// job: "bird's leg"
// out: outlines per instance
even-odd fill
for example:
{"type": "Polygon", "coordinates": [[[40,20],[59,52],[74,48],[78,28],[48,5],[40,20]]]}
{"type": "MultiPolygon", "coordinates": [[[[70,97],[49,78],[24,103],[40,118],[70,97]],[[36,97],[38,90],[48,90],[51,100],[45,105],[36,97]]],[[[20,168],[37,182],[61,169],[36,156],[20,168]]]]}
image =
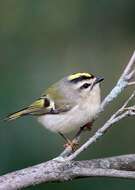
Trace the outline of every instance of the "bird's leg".
{"type": "Polygon", "coordinates": [[[84,130],[89,130],[90,132],[93,122],[90,122],[88,123],[82,127],[81,126],[78,132],[77,132],[74,138],[74,139],[78,139],[78,141],[79,141],[81,134],[84,130]]]}
{"type": "Polygon", "coordinates": [[[77,132],[73,139],[74,140],[70,140],[66,138],[62,133],[61,136],[63,136],[67,143],[63,146],[66,147],[64,148],[71,147],[73,152],[74,151],[77,149],[78,149],[79,145],[79,142],[81,134],[84,129],[84,127],[80,127],[79,131],[77,132]]]}
{"type": "Polygon", "coordinates": [[[94,122],[89,122],[91,123],[88,123],[82,127],[80,127],[80,128],[73,139],[73,140],[68,139],[65,135],[60,132],[59,133],[64,139],[66,142],[66,144],[64,144],[65,149],[66,148],[70,146],[74,152],[78,147],[79,146],[79,142],[81,135],[84,130],[91,130],[92,124],[94,122]]]}
{"type": "Polygon", "coordinates": [[[94,121],[90,122],[83,126],[84,130],[86,130],[91,131],[92,125],[94,121]]]}
{"type": "Polygon", "coordinates": [[[64,135],[63,133],[59,132],[59,134],[60,134],[63,139],[64,137],[64,139],[66,142],[66,144],[64,144],[64,148],[66,148],[70,146],[74,152],[78,147],[78,143],[74,140],[71,140],[64,135]]]}
{"type": "Polygon", "coordinates": [[[78,141],[79,141],[81,134],[84,130],[84,125],[82,128],[81,126],[79,130],[74,137],[73,141],[75,138],[77,142],[78,141]]]}
{"type": "Polygon", "coordinates": [[[79,145],[79,141],[82,133],[84,130],[89,130],[90,132],[93,122],[90,122],[88,123],[82,127],[81,126],[78,132],[77,132],[75,136],[71,142],[72,142],[72,146],[74,146],[75,150],[77,149],[79,145]]]}
{"type": "Polygon", "coordinates": [[[67,143],[71,142],[70,139],[67,138],[63,133],[59,132],[60,135],[66,142],[67,143]]]}

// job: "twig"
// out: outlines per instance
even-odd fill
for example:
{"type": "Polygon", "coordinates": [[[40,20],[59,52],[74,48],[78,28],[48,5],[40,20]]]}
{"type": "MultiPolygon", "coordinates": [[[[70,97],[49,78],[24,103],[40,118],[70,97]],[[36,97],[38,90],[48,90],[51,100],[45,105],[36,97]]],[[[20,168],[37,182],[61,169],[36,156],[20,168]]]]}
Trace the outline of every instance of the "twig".
{"type": "Polygon", "coordinates": [[[133,98],[135,95],[135,89],[132,94],[131,94],[127,100],[123,105],[121,108],[121,110],[124,109],[133,98]]]}
{"type": "Polygon", "coordinates": [[[108,104],[108,103],[114,100],[129,84],[130,86],[131,79],[133,78],[135,70],[134,68],[135,62],[135,50],[129,62],[124,70],[124,71],[120,77],[116,85],[106,97],[102,103],[101,105],[101,109],[100,113],[108,104]]]}
{"type": "Polygon", "coordinates": [[[128,83],[129,86],[134,85],[135,85],[135,81],[131,82],[128,83]]]}

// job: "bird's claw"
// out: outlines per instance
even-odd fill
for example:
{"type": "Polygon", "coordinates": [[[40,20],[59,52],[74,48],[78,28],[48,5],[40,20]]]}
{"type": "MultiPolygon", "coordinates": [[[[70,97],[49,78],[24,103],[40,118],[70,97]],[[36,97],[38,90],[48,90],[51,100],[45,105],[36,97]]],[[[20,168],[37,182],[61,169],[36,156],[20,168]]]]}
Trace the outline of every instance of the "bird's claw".
{"type": "Polygon", "coordinates": [[[75,139],[71,141],[69,139],[68,141],[65,145],[64,143],[64,148],[66,148],[70,147],[71,148],[73,152],[78,149],[79,145],[78,141],[75,139]]]}

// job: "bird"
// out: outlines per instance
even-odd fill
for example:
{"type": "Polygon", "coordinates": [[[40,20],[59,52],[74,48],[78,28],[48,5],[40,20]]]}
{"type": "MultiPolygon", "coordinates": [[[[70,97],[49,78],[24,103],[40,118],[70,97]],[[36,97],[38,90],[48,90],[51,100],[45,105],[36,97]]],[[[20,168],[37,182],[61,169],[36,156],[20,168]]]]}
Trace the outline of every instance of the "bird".
{"type": "Polygon", "coordinates": [[[41,94],[41,96],[28,106],[18,111],[13,113],[6,116],[5,120],[8,121],[14,120],[23,116],[31,115],[36,116],[38,121],[47,129],[51,131],[59,134],[67,141],[66,146],[74,147],[74,143],[65,136],[72,131],[76,131],[76,137],[81,133],[82,129],[86,128],[90,128],[96,117],[100,108],[101,100],[101,95],[100,82],[105,79],[102,77],[98,77],[90,73],[84,72],[80,72],[78,73],[74,73],[67,76],[61,79],[57,82],[52,85],[46,90],[41,94]]]}

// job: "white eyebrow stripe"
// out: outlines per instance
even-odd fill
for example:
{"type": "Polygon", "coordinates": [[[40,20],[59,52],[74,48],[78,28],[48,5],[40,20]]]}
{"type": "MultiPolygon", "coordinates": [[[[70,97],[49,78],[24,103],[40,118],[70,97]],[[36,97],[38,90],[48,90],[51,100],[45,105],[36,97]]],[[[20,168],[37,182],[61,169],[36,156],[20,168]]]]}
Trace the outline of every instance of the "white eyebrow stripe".
{"type": "Polygon", "coordinates": [[[91,81],[89,80],[84,80],[86,81],[81,81],[75,84],[75,89],[80,89],[80,87],[84,85],[86,83],[92,84],[91,83],[91,81]]]}

